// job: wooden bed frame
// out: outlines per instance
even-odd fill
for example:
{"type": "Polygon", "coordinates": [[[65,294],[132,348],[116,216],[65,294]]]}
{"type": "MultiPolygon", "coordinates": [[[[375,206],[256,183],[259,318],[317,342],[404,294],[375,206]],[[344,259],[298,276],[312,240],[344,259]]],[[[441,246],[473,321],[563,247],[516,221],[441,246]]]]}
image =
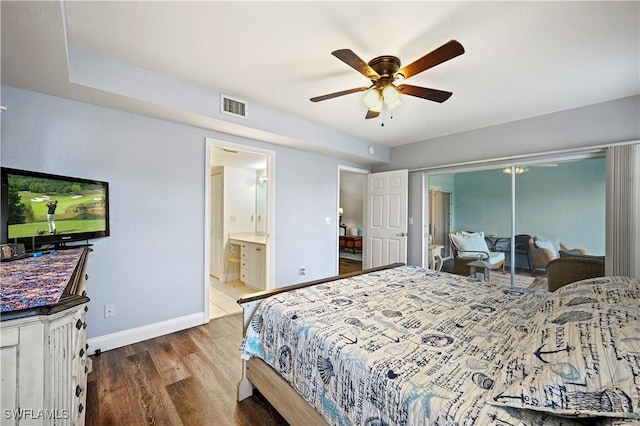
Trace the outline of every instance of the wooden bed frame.
{"type": "MultiPolygon", "coordinates": [[[[252,395],[254,387],[261,393],[282,416],[291,424],[320,425],[327,424],[320,414],[285,380],[271,367],[265,362],[257,357],[242,361],[243,369],[242,378],[238,385],[238,402],[252,395]]],[[[382,266],[294,285],[249,294],[242,297],[237,302],[243,309],[243,334],[246,335],[246,331],[260,302],[266,298],[278,294],[346,278],[397,267],[405,265],[402,263],[395,263],[388,265],[382,266]]]]}

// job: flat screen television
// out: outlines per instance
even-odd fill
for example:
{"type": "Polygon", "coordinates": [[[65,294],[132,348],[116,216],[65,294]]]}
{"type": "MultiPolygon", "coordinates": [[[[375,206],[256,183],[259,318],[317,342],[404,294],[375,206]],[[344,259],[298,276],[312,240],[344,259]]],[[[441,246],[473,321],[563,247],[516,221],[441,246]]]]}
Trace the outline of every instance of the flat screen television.
{"type": "Polygon", "coordinates": [[[2,196],[1,201],[2,218],[1,237],[2,243],[22,243],[32,250],[49,245],[60,247],[69,242],[74,242],[109,236],[109,195],[108,182],[1,167],[2,196]]]}

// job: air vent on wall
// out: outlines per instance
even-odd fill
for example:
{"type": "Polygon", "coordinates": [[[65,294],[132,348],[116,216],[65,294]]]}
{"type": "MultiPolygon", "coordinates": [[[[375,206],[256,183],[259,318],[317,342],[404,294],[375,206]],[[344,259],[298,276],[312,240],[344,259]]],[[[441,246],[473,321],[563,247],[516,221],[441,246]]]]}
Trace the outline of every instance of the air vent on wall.
{"type": "Polygon", "coordinates": [[[248,107],[247,102],[236,99],[230,97],[223,94],[221,94],[221,112],[225,114],[236,116],[236,117],[247,118],[248,112],[248,107]]]}

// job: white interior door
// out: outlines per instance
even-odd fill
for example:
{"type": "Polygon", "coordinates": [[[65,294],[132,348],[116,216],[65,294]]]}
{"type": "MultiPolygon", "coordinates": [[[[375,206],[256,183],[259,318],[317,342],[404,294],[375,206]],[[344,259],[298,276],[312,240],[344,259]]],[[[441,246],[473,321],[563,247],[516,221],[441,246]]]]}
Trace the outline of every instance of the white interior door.
{"type": "Polygon", "coordinates": [[[408,169],[394,171],[377,173],[367,175],[367,199],[366,224],[363,266],[369,268],[397,262],[407,263],[407,221],[408,199],[408,169]]]}

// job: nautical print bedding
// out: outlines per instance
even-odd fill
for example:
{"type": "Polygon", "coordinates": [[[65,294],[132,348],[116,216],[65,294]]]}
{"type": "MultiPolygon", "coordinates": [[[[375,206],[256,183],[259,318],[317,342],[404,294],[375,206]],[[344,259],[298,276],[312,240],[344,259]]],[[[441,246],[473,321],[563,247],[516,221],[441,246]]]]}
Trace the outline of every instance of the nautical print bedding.
{"type": "Polygon", "coordinates": [[[499,377],[500,388],[494,390],[493,400],[498,404],[576,416],[604,416],[640,419],[640,281],[622,277],[600,277],[571,284],[552,294],[530,323],[528,338],[521,341],[511,353],[499,377]]]}
{"type": "MultiPolygon", "coordinates": [[[[507,287],[409,266],[405,266],[339,280],[279,294],[264,300],[257,309],[242,345],[243,357],[257,356],[263,359],[288,381],[330,424],[343,425],[569,425],[585,424],[583,420],[556,416],[543,411],[492,405],[497,380],[515,347],[529,337],[530,320],[544,310],[549,295],[546,291],[507,287]]],[[[627,420],[609,419],[597,424],[626,424],[627,420]]]]}

